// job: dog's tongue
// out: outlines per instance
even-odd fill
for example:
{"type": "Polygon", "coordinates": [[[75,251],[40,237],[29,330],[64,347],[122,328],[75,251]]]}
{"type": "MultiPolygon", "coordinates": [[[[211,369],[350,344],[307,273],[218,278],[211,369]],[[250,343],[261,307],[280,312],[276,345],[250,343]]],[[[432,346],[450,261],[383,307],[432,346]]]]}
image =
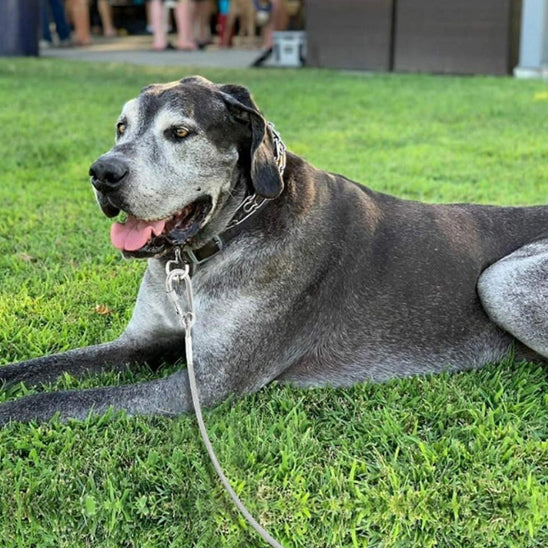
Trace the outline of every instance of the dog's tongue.
{"type": "Polygon", "coordinates": [[[112,244],[118,249],[128,251],[136,251],[145,245],[153,233],[156,236],[161,234],[165,226],[165,220],[154,221],[150,222],[137,219],[133,216],[129,216],[124,224],[116,222],[112,225],[110,234],[112,244]]]}

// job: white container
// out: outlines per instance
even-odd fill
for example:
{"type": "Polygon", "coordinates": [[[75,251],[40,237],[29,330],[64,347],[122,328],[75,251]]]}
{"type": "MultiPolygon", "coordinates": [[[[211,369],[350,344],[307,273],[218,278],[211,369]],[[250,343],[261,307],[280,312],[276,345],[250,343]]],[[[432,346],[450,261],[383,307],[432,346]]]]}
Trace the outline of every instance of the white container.
{"type": "Polygon", "coordinates": [[[303,65],[306,55],[306,31],[277,31],[273,33],[273,60],[270,66],[281,67],[299,67],[303,65]]]}

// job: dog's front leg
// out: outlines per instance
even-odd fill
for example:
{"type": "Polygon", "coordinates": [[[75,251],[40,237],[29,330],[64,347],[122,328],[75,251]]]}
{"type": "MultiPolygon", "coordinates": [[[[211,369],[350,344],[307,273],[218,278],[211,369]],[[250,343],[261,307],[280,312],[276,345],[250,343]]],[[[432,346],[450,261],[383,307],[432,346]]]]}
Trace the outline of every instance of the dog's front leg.
{"type": "MultiPolygon", "coordinates": [[[[153,415],[176,416],[193,410],[187,370],[182,370],[163,378],[129,385],[104,387],[89,389],[41,393],[17,399],[0,405],[0,426],[10,421],[27,422],[32,420],[45,421],[58,414],[61,419],[84,419],[91,414],[103,414],[110,409],[126,412],[131,415],[153,415]]],[[[235,385],[233,370],[223,368],[221,364],[209,364],[206,368],[195,362],[195,369],[200,401],[203,406],[210,406],[225,400],[231,395],[237,396],[256,390],[260,386],[235,385]]]]}
{"type": "Polygon", "coordinates": [[[0,367],[0,384],[10,385],[22,382],[30,387],[54,381],[65,372],[76,377],[106,371],[122,371],[139,364],[147,363],[152,366],[164,359],[176,358],[184,354],[184,346],[181,340],[171,341],[134,341],[128,337],[122,337],[114,341],[33,359],[0,367]]]}
{"type": "Polygon", "coordinates": [[[0,426],[12,421],[27,422],[32,420],[45,421],[58,414],[61,419],[73,418],[82,420],[91,414],[103,414],[110,409],[126,412],[131,415],[160,415],[175,416],[191,410],[191,401],[186,371],[180,371],[164,378],[137,384],[80,390],[41,393],[25,397],[0,405],[0,426]]]}

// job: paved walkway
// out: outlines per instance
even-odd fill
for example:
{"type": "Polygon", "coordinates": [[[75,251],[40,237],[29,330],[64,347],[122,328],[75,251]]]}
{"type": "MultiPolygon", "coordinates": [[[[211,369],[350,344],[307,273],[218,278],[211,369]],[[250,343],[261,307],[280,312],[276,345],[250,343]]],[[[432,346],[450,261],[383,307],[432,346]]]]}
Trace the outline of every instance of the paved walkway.
{"type": "MultiPolygon", "coordinates": [[[[237,47],[222,50],[213,45],[202,51],[187,52],[174,50],[156,52],[151,49],[152,37],[148,35],[111,38],[94,37],[94,43],[88,47],[48,48],[40,50],[40,56],[98,62],[115,62],[157,66],[188,66],[226,68],[247,68],[260,54],[262,50],[237,47]]],[[[171,37],[173,42],[175,37],[171,37]]]]}

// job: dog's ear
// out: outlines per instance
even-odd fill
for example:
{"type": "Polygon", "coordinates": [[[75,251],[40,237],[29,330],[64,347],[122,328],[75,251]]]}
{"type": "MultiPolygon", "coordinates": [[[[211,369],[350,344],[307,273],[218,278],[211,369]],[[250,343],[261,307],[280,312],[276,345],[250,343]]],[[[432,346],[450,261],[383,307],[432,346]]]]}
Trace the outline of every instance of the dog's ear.
{"type": "Polygon", "coordinates": [[[271,134],[267,129],[267,123],[254,102],[248,90],[244,87],[236,85],[224,85],[219,87],[221,96],[229,111],[236,120],[247,125],[251,131],[250,160],[250,178],[256,194],[266,198],[276,198],[283,190],[284,184],[274,154],[274,145],[271,134]]]}

